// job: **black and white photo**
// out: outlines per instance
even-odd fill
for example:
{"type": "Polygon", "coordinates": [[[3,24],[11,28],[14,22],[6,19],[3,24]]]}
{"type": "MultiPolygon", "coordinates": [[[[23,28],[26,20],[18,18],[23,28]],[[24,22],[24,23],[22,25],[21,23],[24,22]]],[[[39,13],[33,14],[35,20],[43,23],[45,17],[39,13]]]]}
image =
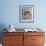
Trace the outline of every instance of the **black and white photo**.
{"type": "Polygon", "coordinates": [[[19,8],[19,13],[20,17],[19,15],[20,21],[21,22],[33,22],[34,20],[34,5],[20,5],[19,8]]]}

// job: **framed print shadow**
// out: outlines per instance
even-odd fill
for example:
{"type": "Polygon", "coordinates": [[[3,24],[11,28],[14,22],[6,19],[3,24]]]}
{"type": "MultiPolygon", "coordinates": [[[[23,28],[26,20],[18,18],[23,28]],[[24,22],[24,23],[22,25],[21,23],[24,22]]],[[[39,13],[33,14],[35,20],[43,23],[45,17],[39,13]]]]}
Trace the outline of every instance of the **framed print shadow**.
{"type": "Polygon", "coordinates": [[[34,22],[34,5],[19,5],[19,21],[22,22],[26,22],[26,23],[30,22],[34,22]]]}

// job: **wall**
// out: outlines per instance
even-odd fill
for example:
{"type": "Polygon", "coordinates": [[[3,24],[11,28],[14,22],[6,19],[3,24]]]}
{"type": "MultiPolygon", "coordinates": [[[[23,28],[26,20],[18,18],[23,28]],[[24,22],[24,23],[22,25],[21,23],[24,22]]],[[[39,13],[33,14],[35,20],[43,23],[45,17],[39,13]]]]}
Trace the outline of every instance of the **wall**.
{"type": "Polygon", "coordinates": [[[12,24],[17,28],[24,28],[35,27],[39,27],[39,25],[42,27],[46,28],[46,22],[44,21],[46,18],[46,12],[45,14],[46,10],[46,5],[45,7],[46,1],[41,0],[43,1],[40,0],[36,0],[35,2],[32,0],[26,0],[28,1],[24,0],[1,0],[1,10],[0,21],[0,25],[3,24],[7,26],[7,25],[12,24]],[[34,5],[34,23],[20,23],[19,20],[19,5],[34,5]]]}
{"type": "Polygon", "coordinates": [[[34,0],[0,0],[0,32],[3,26],[3,29],[5,27],[9,25],[9,24],[13,24],[16,28],[30,28],[28,27],[33,28],[39,27],[42,28],[46,33],[46,20],[45,22],[46,18],[46,7],[45,3],[46,5],[46,0],[35,0],[35,3],[34,0]],[[34,23],[20,23],[19,20],[19,5],[34,5],[34,23]]]}

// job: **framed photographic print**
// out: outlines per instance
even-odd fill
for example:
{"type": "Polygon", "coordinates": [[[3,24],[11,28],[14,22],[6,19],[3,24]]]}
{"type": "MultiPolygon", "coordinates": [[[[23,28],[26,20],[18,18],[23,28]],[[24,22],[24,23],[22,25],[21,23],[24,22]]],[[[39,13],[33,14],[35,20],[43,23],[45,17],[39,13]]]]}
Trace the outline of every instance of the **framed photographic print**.
{"type": "Polygon", "coordinates": [[[19,8],[19,21],[22,22],[34,22],[34,5],[20,5],[19,8]]]}

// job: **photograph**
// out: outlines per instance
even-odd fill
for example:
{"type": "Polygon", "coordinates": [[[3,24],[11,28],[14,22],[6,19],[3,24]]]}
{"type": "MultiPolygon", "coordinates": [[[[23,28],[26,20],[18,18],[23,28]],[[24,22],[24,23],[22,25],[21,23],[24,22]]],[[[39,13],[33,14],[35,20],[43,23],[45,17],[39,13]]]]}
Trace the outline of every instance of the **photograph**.
{"type": "Polygon", "coordinates": [[[20,5],[19,8],[19,16],[20,20],[19,18],[20,22],[33,22],[34,20],[34,5],[20,5]]]}

